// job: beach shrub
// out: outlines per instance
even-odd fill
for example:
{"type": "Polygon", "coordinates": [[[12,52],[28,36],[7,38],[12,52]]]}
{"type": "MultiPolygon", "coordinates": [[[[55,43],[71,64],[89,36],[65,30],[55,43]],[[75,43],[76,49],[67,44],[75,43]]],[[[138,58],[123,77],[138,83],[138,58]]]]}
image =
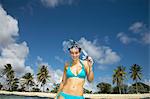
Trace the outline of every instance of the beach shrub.
{"type": "Polygon", "coordinates": [[[108,93],[106,94],[111,93],[112,88],[111,85],[111,84],[103,82],[102,82],[98,84],[97,85],[98,90],[99,88],[99,93],[108,93]]]}
{"type": "Polygon", "coordinates": [[[90,91],[84,88],[84,93],[88,93],[88,94],[93,92],[91,91],[90,91]]]}
{"type": "MultiPolygon", "coordinates": [[[[138,93],[149,93],[150,87],[150,86],[147,85],[141,82],[137,82],[138,93]]],[[[136,94],[136,83],[132,84],[129,88],[128,93],[134,94],[135,92],[136,94]]]]}

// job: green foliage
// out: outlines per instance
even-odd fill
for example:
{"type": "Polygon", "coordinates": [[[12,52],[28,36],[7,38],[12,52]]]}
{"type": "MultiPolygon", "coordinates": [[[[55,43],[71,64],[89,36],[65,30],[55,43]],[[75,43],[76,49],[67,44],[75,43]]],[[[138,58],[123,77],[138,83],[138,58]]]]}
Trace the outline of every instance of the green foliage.
{"type": "Polygon", "coordinates": [[[17,90],[20,92],[24,92],[25,90],[25,86],[23,85],[20,86],[22,87],[17,90]]]}
{"type": "Polygon", "coordinates": [[[125,69],[127,69],[123,66],[118,66],[117,69],[114,70],[113,79],[113,84],[117,83],[115,84],[117,84],[119,93],[121,94],[121,87],[123,84],[124,79],[126,78],[126,74],[125,69]]]}
{"type": "Polygon", "coordinates": [[[98,84],[97,83],[97,88],[100,90],[99,93],[111,93],[112,87],[111,89],[111,84],[103,82],[102,82],[98,84]]]}
{"type": "MultiPolygon", "coordinates": [[[[127,85],[123,85],[121,86],[120,87],[121,93],[124,94],[128,93],[128,86],[127,85]]],[[[118,89],[120,88],[118,86],[114,86],[112,90],[112,93],[115,94],[119,94],[120,93],[118,89]]]]}
{"type": "Polygon", "coordinates": [[[30,91],[29,87],[35,86],[33,85],[35,84],[33,80],[33,75],[30,73],[26,73],[22,78],[24,79],[23,84],[24,86],[25,84],[28,89],[28,91],[30,91]]]}
{"type": "Polygon", "coordinates": [[[32,90],[30,91],[35,92],[40,92],[42,91],[38,88],[32,88],[32,90]]]}
{"type": "MultiPolygon", "coordinates": [[[[124,94],[128,93],[132,94],[139,93],[149,93],[150,89],[150,86],[138,81],[142,79],[142,67],[136,64],[133,64],[130,69],[130,77],[136,82],[130,86],[128,86],[124,84],[124,80],[126,79],[126,75],[125,68],[124,66],[118,66],[114,71],[114,73],[112,77],[113,83],[114,84],[116,84],[116,86],[112,88],[111,84],[103,82],[97,84],[97,89],[98,87],[99,91],[94,93],[95,94],[105,93],[108,94],[112,93],[113,94],[123,93],[124,94]]],[[[36,86],[33,80],[33,74],[29,73],[26,73],[23,77],[22,75],[22,79],[20,81],[19,79],[15,77],[15,73],[11,65],[12,64],[6,64],[5,66],[4,64],[4,68],[5,69],[1,70],[1,75],[0,77],[4,77],[6,81],[7,86],[8,84],[8,89],[4,89],[6,90],[13,91],[20,91],[18,92],[26,91],[25,88],[28,88],[28,92],[29,91],[37,92],[41,92],[40,87],[39,89],[37,84],[36,86]],[[29,89],[31,87],[34,86],[30,91],[29,89]],[[20,84],[20,88],[18,89],[19,84],[20,84]],[[20,82],[23,81],[23,83],[20,82]]],[[[48,67],[44,65],[39,68],[39,72],[37,74],[37,79],[40,83],[41,81],[41,87],[45,88],[44,87],[44,86],[47,82],[47,80],[51,77],[47,74],[49,74],[49,72],[47,68],[48,67]]],[[[52,86],[54,86],[53,90],[50,91],[57,94],[60,84],[55,84],[52,86]]],[[[91,93],[93,92],[84,88],[84,93],[91,93]]],[[[3,86],[0,82],[0,90],[1,90],[3,86]]],[[[48,89],[47,87],[46,92],[49,92],[49,88],[48,89]]]]}
{"type": "Polygon", "coordinates": [[[14,91],[17,91],[19,84],[18,86],[19,82],[19,80],[20,79],[16,78],[14,79],[13,80],[11,85],[11,89],[14,91]]]}
{"type": "Polygon", "coordinates": [[[138,88],[137,81],[140,80],[141,80],[142,74],[142,67],[140,65],[134,64],[133,64],[130,69],[130,72],[128,72],[132,75],[130,76],[133,80],[134,81],[136,82],[136,93],[138,93],[138,88]]]}
{"type": "Polygon", "coordinates": [[[54,82],[53,86],[56,86],[53,88],[54,89],[50,91],[53,93],[57,93],[57,92],[59,88],[60,84],[55,84],[54,82]]]}
{"type": "MultiPolygon", "coordinates": [[[[44,89],[44,85],[46,84],[48,79],[50,76],[48,75],[49,73],[47,66],[43,65],[41,68],[39,68],[39,72],[37,73],[37,79],[39,82],[41,82],[41,86],[43,86],[43,89],[44,89]]],[[[44,90],[43,91],[44,91],[44,90]]]]}
{"type": "Polygon", "coordinates": [[[7,64],[3,66],[5,67],[2,71],[3,76],[6,76],[7,86],[8,84],[8,89],[9,91],[16,90],[17,90],[19,81],[18,82],[18,78],[15,78],[15,74],[13,69],[12,68],[11,64],[7,64]]]}
{"type": "Polygon", "coordinates": [[[136,86],[137,84],[138,92],[139,93],[149,93],[150,87],[150,86],[147,85],[141,82],[139,82],[132,84],[129,88],[129,89],[128,93],[135,94],[133,93],[137,93],[136,90],[136,86]]]}
{"type": "Polygon", "coordinates": [[[93,92],[91,91],[90,91],[84,88],[84,93],[88,93],[89,94],[93,92]]]}

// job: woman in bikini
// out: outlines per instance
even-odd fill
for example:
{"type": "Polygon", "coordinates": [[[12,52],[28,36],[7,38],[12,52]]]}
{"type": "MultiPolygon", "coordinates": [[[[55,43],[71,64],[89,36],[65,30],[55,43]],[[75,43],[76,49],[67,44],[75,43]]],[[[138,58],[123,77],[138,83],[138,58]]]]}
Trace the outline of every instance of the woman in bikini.
{"type": "Polygon", "coordinates": [[[94,78],[94,74],[92,69],[93,63],[93,61],[91,57],[87,57],[87,59],[85,60],[80,60],[80,55],[81,49],[77,44],[73,44],[70,48],[67,49],[69,50],[72,60],[70,63],[65,63],[63,76],[62,79],[61,83],[56,96],[55,99],[84,99],[83,94],[83,84],[84,86],[86,76],[87,76],[87,80],[90,82],[92,82],[94,78]]]}

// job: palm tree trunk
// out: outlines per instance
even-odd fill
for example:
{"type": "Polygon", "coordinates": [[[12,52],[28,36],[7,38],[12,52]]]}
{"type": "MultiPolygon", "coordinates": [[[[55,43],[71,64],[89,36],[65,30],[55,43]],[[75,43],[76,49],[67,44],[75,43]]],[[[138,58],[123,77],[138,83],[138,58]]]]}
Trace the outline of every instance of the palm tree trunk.
{"type": "Polygon", "coordinates": [[[43,86],[43,93],[44,91],[44,84],[43,86]]]}
{"type": "Polygon", "coordinates": [[[137,80],[136,81],[136,93],[138,93],[138,91],[137,80]]]}
{"type": "Polygon", "coordinates": [[[121,89],[119,85],[119,92],[121,95],[121,89]]]}
{"type": "Polygon", "coordinates": [[[40,90],[43,91],[41,89],[42,85],[40,82],[40,90]]]}
{"type": "Polygon", "coordinates": [[[29,84],[28,87],[28,91],[30,91],[29,88],[29,84]]]}
{"type": "Polygon", "coordinates": [[[125,87],[123,81],[122,83],[122,92],[124,95],[125,91],[125,87]]]}
{"type": "Polygon", "coordinates": [[[121,93],[120,84],[118,84],[118,89],[120,95],[121,93]]]}
{"type": "Polygon", "coordinates": [[[10,82],[11,84],[10,80],[8,84],[9,89],[7,90],[11,91],[11,86],[10,82]]]}

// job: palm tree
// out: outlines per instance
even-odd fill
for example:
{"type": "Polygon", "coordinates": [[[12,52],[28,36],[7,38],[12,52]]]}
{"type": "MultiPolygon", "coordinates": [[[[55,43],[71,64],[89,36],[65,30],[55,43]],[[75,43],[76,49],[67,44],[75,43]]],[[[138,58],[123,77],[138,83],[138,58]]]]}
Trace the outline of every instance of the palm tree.
{"type": "Polygon", "coordinates": [[[57,93],[60,86],[60,83],[57,84],[55,83],[52,85],[56,87],[52,88],[54,89],[50,91],[53,93],[57,93]]]}
{"type": "Polygon", "coordinates": [[[136,93],[138,93],[138,89],[137,84],[138,79],[141,80],[142,74],[142,67],[136,64],[133,64],[130,69],[130,72],[128,72],[132,75],[130,76],[133,80],[134,81],[136,82],[136,93]]]}
{"type": "Polygon", "coordinates": [[[10,91],[11,90],[12,90],[13,83],[15,79],[14,69],[13,71],[11,64],[7,64],[3,66],[6,68],[3,69],[2,74],[6,76],[6,80],[10,91]]]}
{"type": "Polygon", "coordinates": [[[29,87],[34,85],[33,76],[31,73],[27,73],[22,77],[24,80],[23,84],[24,86],[25,84],[30,92],[29,87]]]}
{"type": "Polygon", "coordinates": [[[41,86],[43,86],[43,92],[44,90],[44,86],[47,82],[47,81],[50,76],[49,75],[48,76],[49,72],[47,68],[48,67],[44,65],[43,64],[41,68],[40,68],[38,73],[37,74],[37,79],[40,83],[41,81],[41,86]]]}
{"type": "Polygon", "coordinates": [[[11,84],[12,90],[15,90],[16,91],[18,87],[19,79],[18,78],[14,78],[11,84]]]}
{"type": "Polygon", "coordinates": [[[12,86],[14,79],[14,71],[13,70],[11,71],[6,75],[7,79],[5,80],[9,83],[7,83],[9,87],[9,90],[12,90],[12,86]]]}
{"type": "Polygon", "coordinates": [[[117,69],[114,70],[113,79],[113,84],[115,84],[116,83],[118,87],[119,92],[121,95],[121,86],[123,85],[123,81],[126,77],[125,67],[121,66],[118,66],[117,69]]]}
{"type": "Polygon", "coordinates": [[[2,74],[8,76],[10,75],[8,74],[11,74],[13,70],[11,64],[7,64],[3,66],[6,67],[2,70],[2,74]]]}

